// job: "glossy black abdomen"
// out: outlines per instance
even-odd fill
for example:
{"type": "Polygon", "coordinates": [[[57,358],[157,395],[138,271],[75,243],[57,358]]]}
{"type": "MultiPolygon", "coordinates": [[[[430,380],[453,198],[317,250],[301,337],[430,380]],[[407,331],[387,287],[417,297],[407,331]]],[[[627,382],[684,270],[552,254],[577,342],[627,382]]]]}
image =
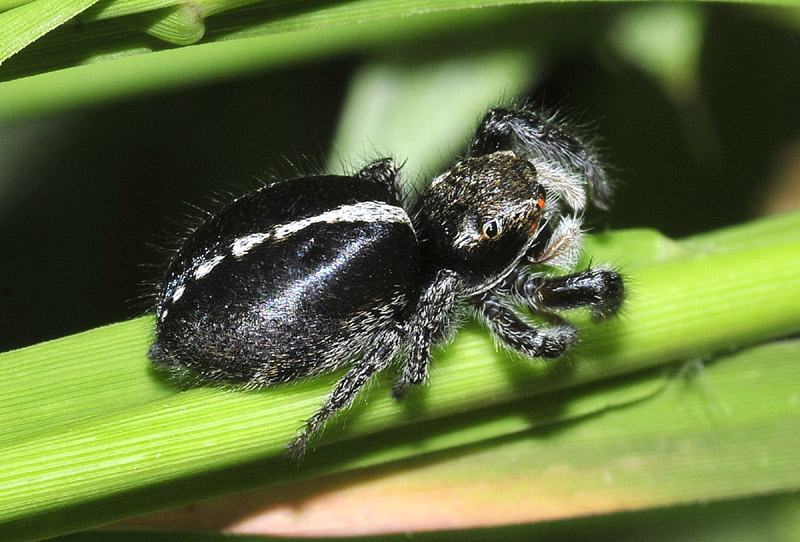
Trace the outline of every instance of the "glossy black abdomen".
{"type": "Polygon", "coordinates": [[[419,256],[416,238],[408,216],[385,185],[349,177],[326,176],[297,179],[261,189],[232,203],[193,233],[170,266],[158,307],[157,339],[150,356],[169,369],[194,371],[204,376],[261,385],[287,380],[333,368],[357,356],[380,329],[401,323],[419,297],[419,256]]]}

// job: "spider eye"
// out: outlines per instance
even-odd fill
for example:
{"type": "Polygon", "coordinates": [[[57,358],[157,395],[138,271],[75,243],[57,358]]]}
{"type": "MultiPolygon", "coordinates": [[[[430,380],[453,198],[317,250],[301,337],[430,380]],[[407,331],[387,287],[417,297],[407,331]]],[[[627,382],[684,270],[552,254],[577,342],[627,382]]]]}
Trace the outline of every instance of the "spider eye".
{"type": "Polygon", "coordinates": [[[498,219],[490,219],[483,224],[482,229],[483,236],[488,239],[492,240],[496,239],[501,235],[502,231],[502,225],[498,219]]]}

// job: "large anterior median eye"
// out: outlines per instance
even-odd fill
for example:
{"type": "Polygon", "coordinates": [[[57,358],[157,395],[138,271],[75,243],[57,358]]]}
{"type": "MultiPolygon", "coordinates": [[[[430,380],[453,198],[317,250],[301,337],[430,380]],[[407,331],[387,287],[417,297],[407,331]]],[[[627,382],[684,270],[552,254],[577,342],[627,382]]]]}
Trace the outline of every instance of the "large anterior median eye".
{"type": "Polygon", "coordinates": [[[502,231],[502,223],[497,219],[493,218],[483,223],[482,230],[483,237],[492,240],[497,239],[501,235],[502,231]]]}

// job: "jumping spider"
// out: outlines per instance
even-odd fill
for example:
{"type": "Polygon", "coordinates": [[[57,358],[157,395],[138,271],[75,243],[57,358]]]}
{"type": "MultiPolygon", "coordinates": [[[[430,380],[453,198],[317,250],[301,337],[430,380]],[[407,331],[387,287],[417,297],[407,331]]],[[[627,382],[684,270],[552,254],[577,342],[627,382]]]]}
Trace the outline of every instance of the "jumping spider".
{"type": "Polygon", "coordinates": [[[549,275],[544,266],[573,270],[582,247],[580,213],[590,200],[603,209],[609,205],[609,183],[591,148],[551,119],[528,110],[492,109],[485,115],[470,145],[468,156],[432,180],[413,205],[401,204],[396,163],[387,158],[371,163],[351,176],[311,176],[270,184],[233,201],[191,233],[170,264],[161,285],[156,308],[156,340],[148,353],[152,361],[178,375],[191,374],[258,387],[289,381],[352,365],[290,446],[290,453],[301,457],[309,441],[333,414],[350,404],[372,376],[396,362],[401,371],[392,392],[397,399],[427,379],[431,347],[454,334],[459,314],[470,307],[501,343],[530,357],[560,357],[576,341],[577,329],[553,314],[558,311],[586,306],[598,320],[616,313],[625,292],[620,274],[605,266],[561,276],[549,275]],[[521,304],[555,323],[544,327],[534,326],[519,315],[513,304],[521,304]]]}

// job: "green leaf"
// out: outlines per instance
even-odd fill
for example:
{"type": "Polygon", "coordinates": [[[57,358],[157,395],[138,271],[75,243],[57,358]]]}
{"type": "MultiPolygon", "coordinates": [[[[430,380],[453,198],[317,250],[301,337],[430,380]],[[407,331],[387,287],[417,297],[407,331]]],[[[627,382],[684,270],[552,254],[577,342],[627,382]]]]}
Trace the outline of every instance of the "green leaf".
{"type": "MultiPolygon", "coordinates": [[[[378,20],[370,24],[361,24],[359,17],[366,13],[351,6],[347,16],[317,19],[321,14],[313,11],[296,22],[296,17],[280,18],[278,23],[271,20],[265,26],[235,34],[228,28],[216,30],[219,41],[208,42],[214,31],[206,29],[206,42],[193,46],[163,50],[152,54],[142,54],[165,46],[140,39],[131,40],[119,34],[118,25],[110,29],[104,20],[98,23],[99,36],[90,36],[65,29],[64,33],[56,35],[39,49],[29,51],[0,68],[0,123],[27,117],[67,110],[86,103],[98,104],[108,100],[232,76],[241,73],[278,67],[313,58],[318,59],[348,52],[374,52],[376,45],[394,45],[399,40],[436,34],[446,38],[450,33],[467,28],[479,33],[487,25],[501,24],[514,16],[515,10],[461,10],[454,13],[433,13],[400,19],[387,19],[368,9],[369,18],[378,20]]],[[[154,21],[135,19],[130,24],[149,27],[154,21]]],[[[519,25],[514,32],[520,32],[524,29],[519,25]]]]}
{"type": "MultiPolygon", "coordinates": [[[[629,272],[630,295],[621,318],[599,326],[584,324],[581,346],[566,366],[533,365],[497,351],[484,332],[472,327],[461,332],[454,344],[437,354],[431,385],[401,404],[388,398],[389,375],[341,419],[345,428],[329,426],[319,446],[299,469],[285,459],[283,448],[331,387],[336,375],[257,392],[204,388],[176,391],[151,371],[145,355],[151,338],[152,318],[143,318],[1,355],[0,362],[7,373],[1,384],[3,435],[14,433],[0,453],[0,531],[5,539],[52,535],[235,490],[368,466],[486,441],[535,427],[538,422],[515,413],[513,422],[471,425],[493,409],[519,400],[690,357],[694,358],[792,333],[800,329],[800,285],[795,270],[800,264],[800,213],[787,220],[765,221],[754,226],[763,233],[778,225],[785,242],[753,248],[714,253],[714,235],[706,235],[699,251],[695,240],[680,243],[667,259],[651,247],[629,272]]],[[[595,237],[591,254],[594,261],[619,261],[645,245],[665,245],[658,235],[632,231],[595,237]]],[[[746,226],[720,234],[721,238],[750,237],[746,226]]],[[[647,386],[632,397],[653,395],[647,386]]],[[[619,403],[612,395],[599,405],[619,403]]]]}
{"type": "Polygon", "coordinates": [[[655,371],[521,401],[427,424],[424,443],[460,435],[466,444],[476,432],[501,435],[478,446],[450,447],[450,452],[426,457],[412,464],[381,466],[344,472],[324,480],[324,491],[309,494],[309,482],[284,484],[195,504],[191,508],[142,517],[116,524],[117,529],[226,531],[230,533],[301,537],[353,536],[368,533],[399,533],[441,529],[444,514],[449,529],[543,522],[644,509],[796,489],[800,484],[795,451],[800,443],[800,340],[760,346],[705,362],[689,362],[676,371],[655,371]],[[352,502],[369,502],[369,515],[352,502]]]}
{"type": "Polygon", "coordinates": [[[0,64],[19,51],[52,30],[68,21],[94,4],[98,0],[37,0],[0,13],[0,64]]]}

